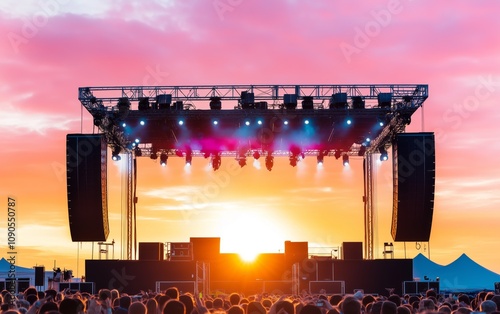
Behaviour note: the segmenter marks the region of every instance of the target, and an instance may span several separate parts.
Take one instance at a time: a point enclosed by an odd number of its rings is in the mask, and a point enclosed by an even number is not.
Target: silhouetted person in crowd
[[[428,298],[427,298],[420,300],[419,305],[418,312],[420,312],[435,311],[436,309],[435,304],[433,300]]]
[[[146,305],[147,310],[147,314],[159,314],[160,312],[158,307],[158,303],[155,298],[151,298],[147,300]]]
[[[194,301],[191,295],[189,294],[183,294],[179,296],[179,301],[183,303],[185,306],[186,310],[186,314],[191,314],[194,308]]]
[[[267,312],[267,311],[261,302],[255,301],[251,301],[253,302],[249,302],[247,307],[246,310],[246,314],[266,314]]]
[[[412,313],[409,307],[402,305],[397,307],[397,314],[412,314]]]
[[[130,304],[128,311],[129,314],[146,314],[147,310],[146,306],[140,301],[135,301]]]
[[[497,307],[496,303],[491,300],[486,300],[480,303],[480,311],[485,313],[490,314],[493,312],[497,311]]]
[[[122,295],[119,299],[119,306],[115,308],[114,313],[117,314],[127,314],[128,312],[129,306],[130,306],[132,302],[132,298],[130,296],[126,295]]]
[[[165,291],[165,295],[169,296],[171,299],[175,299],[178,300],[179,296],[179,292],[178,288],[174,287],[170,287]]]
[[[227,313],[228,314],[244,314],[244,311],[242,307],[238,305],[233,305],[226,311]]]
[[[162,311],[163,314],[186,314],[186,310],[185,307],[183,303],[179,301],[174,299],[169,299],[165,304]]]
[[[229,296],[229,301],[231,305],[238,305],[240,304],[240,300],[241,298],[239,294],[237,293],[231,293]]]
[[[381,309],[381,314],[397,314],[397,306],[394,302],[390,301],[383,301]]]
[[[341,304],[341,312],[344,314],[360,314],[361,312],[361,305],[360,301],[356,298],[352,296],[348,296],[346,297],[345,297]]]

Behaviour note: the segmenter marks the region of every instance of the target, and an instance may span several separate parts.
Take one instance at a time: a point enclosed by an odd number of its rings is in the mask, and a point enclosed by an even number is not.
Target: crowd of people
[[[430,289],[422,296],[407,295],[401,296],[394,294],[387,296],[364,294],[360,291],[350,295],[329,295],[325,294],[311,295],[304,292],[300,295],[257,295],[245,296],[234,292],[228,295],[204,296],[200,294],[180,293],[177,288],[172,287],[158,293],[145,291],[135,295],[121,293],[117,290],[102,289],[96,294],[66,290],[59,292],[55,290],[37,291],[36,287],[30,287],[16,296],[4,289],[0,294],[1,308],[0,314],[474,314],[480,312],[487,314],[500,314],[500,296],[490,292],[480,292],[474,295],[460,294],[441,295]]]

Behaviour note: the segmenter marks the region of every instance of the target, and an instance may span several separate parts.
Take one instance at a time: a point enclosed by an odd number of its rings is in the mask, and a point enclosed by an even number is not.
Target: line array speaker
[[[109,233],[107,202],[107,143],[103,135],[97,134],[68,134],[66,140],[67,191],[68,205],[69,223],[72,241],[78,242],[106,241]]]
[[[421,133],[401,133],[396,136],[393,145],[394,162],[393,167],[394,174],[393,207],[391,233],[394,241],[421,241],[425,242],[429,241],[432,223],[434,203],[435,177],[435,148],[434,133],[426,132]]]

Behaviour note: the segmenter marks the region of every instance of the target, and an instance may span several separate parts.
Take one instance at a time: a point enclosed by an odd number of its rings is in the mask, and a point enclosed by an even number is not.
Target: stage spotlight
[[[379,151],[381,155],[380,156],[380,161],[384,161],[388,160],[388,154],[385,148],[385,146],[384,148],[383,146],[379,148]]]
[[[182,126],[184,123],[184,121],[183,120],[179,120],[178,123],[178,125]]]
[[[160,155],[160,165],[164,167],[166,166],[168,157],[165,153],[162,152]]]
[[[267,155],[265,161],[266,167],[268,171],[271,171],[273,166],[274,161],[274,157],[270,155]]]
[[[112,151],[112,159],[113,161],[117,161],[121,160],[121,157],[119,155],[121,151],[121,148],[119,146],[115,146]]]
[[[259,119],[257,122],[258,125],[262,125],[263,124],[262,120]]]
[[[288,125],[289,124],[288,120],[286,120],[282,123],[284,123],[284,125]]]
[[[246,164],[246,157],[242,156],[241,155],[238,159],[238,164],[241,166],[239,167],[244,167]]]
[[[349,156],[346,154],[345,154],[341,157],[343,157],[343,164],[344,166],[348,166],[349,164]]]
[[[185,161],[186,165],[191,165],[192,163],[192,151],[189,147],[187,151],[186,150],[186,154]]]
[[[346,123],[349,125],[351,125],[352,124],[352,120],[351,119],[347,119]]]
[[[308,125],[310,122],[307,118],[304,122],[304,124]]]
[[[379,121],[379,126],[382,127],[384,126],[384,122],[383,121]]]
[[[126,128],[125,127],[127,126],[125,122],[123,122],[122,125],[122,127]]]
[[[213,125],[218,125],[218,120],[214,120],[213,123]]]
[[[143,120],[141,120],[140,122],[140,126],[141,124],[142,126],[145,125],[145,121]]]
[[[249,126],[250,125],[250,121],[246,120],[245,123],[246,126]]]
[[[319,152],[318,156],[317,157],[317,163],[319,164],[323,164],[324,160],[324,156],[323,152]]]
[[[260,157],[260,153],[257,151],[256,150],[253,154],[254,159],[258,160]]]
[[[297,165],[297,156],[293,155],[289,157],[289,161],[291,166],[294,167]]]
[[[136,148],[135,146],[134,152],[136,157],[138,157],[142,156],[142,150],[137,146]]]
[[[152,160],[156,160],[158,157],[157,153],[155,149],[152,149],[150,156],[150,157]]]
[[[371,140],[368,136],[365,140],[368,144]]]
[[[221,165],[221,158],[219,154],[216,154],[212,156],[212,166],[214,170],[215,171],[219,169]]]
[[[134,142],[138,144],[140,141],[139,137],[138,139],[137,137]]]

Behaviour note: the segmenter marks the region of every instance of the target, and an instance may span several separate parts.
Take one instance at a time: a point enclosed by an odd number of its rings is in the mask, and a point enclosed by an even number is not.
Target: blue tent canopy
[[[413,259],[413,277],[422,280],[428,278],[433,281],[439,278],[441,292],[474,292],[486,290],[491,292],[495,287],[495,282],[500,282],[500,275],[482,266],[474,261],[465,254],[463,254],[453,262],[447,265],[440,265],[431,261],[421,253]]]

